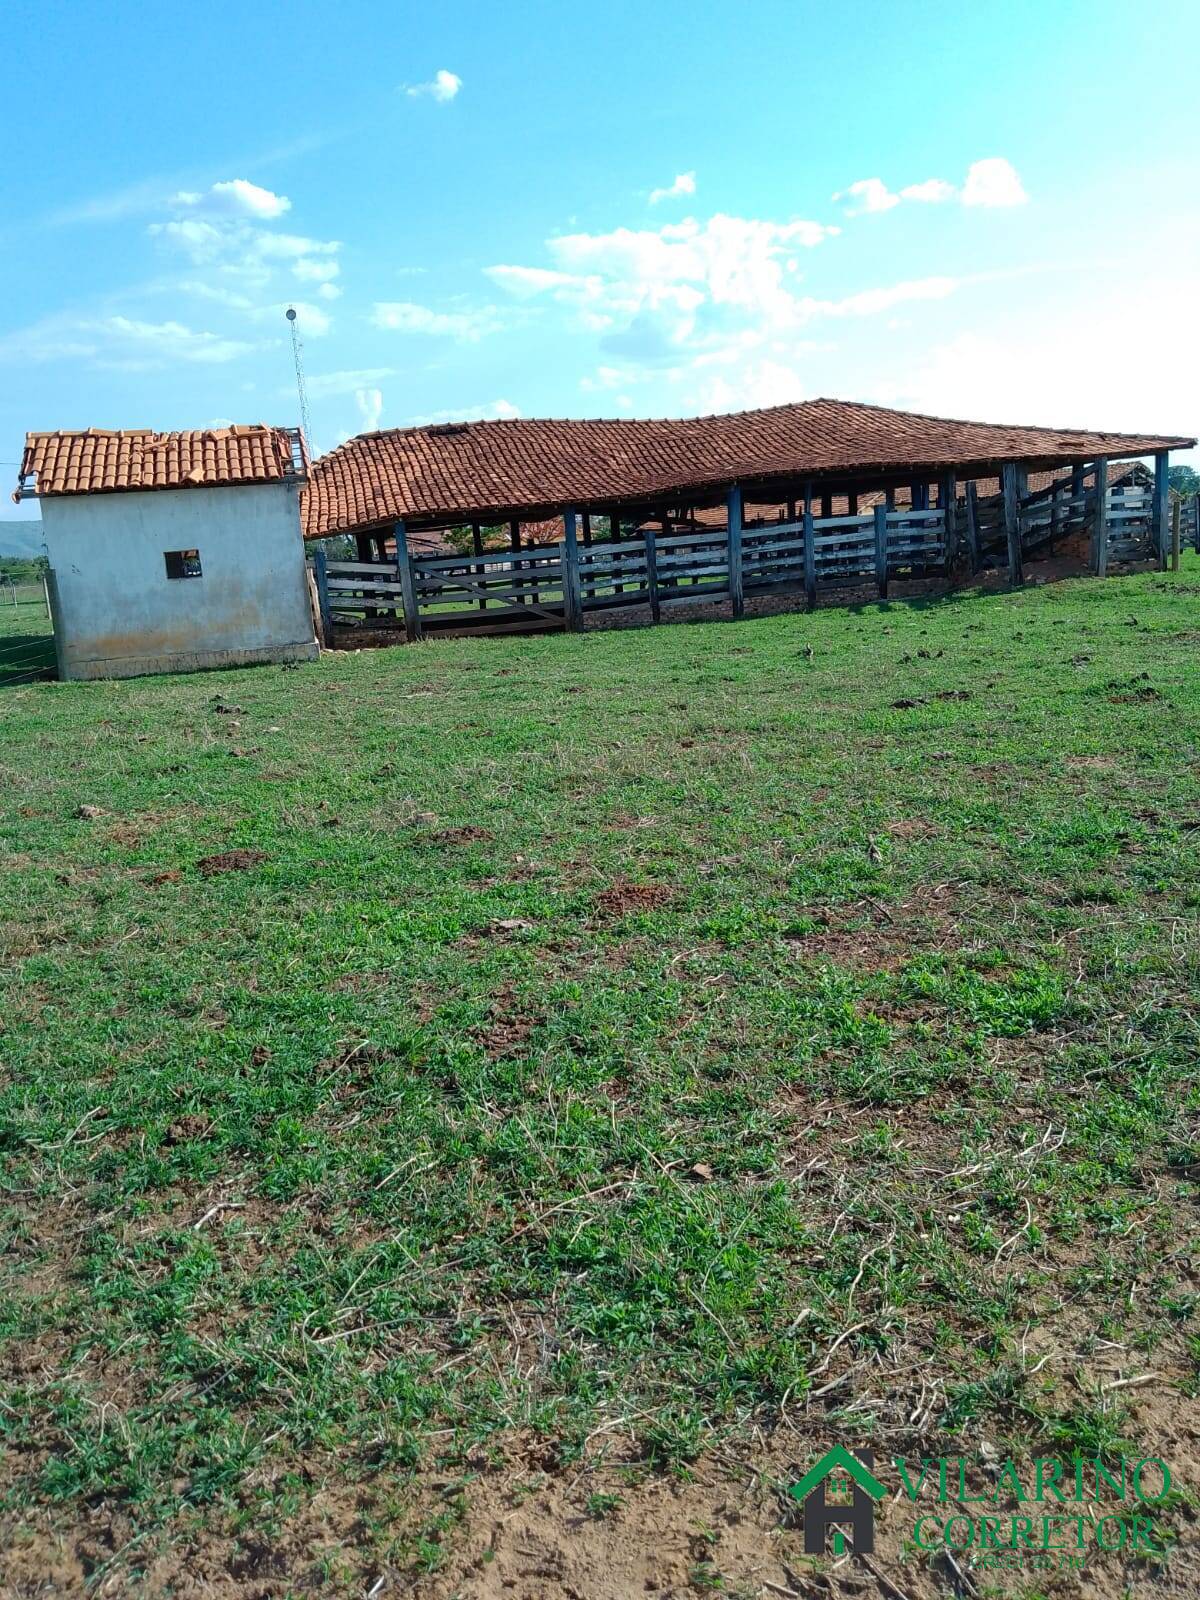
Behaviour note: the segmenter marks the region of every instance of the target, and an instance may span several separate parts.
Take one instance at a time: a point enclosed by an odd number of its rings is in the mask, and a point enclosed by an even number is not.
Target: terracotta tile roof
[[[762,410],[678,420],[507,420],[373,432],[352,439],[314,462],[304,500],[304,530],[309,539],[404,519],[423,524],[519,515],[530,520],[568,506],[599,508],[655,498],[711,495],[729,482],[768,484],[773,480],[865,473],[986,469],[1010,458],[1045,467],[1102,454],[1133,456],[1194,443],[1184,438],[996,425],[933,418],[870,405],[821,399]]]
[[[261,424],[172,433],[156,433],[149,430],[57,432],[28,432],[15,499],[31,495],[46,496],[277,482],[304,474],[299,431]]]

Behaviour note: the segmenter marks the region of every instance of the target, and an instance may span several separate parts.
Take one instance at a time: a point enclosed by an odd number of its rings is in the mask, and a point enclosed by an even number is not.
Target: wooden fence
[[[626,539],[584,544],[576,540],[574,515],[566,515],[564,540],[539,547],[432,556],[410,554],[401,530],[395,563],[329,561],[318,551],[314,569],[326,635],[338,624],[402,625],[410,640],[440,633],[520,631],[583,627],[586,616],[620,608],[647,607],[654,622],[669,608],[727,601],[737,616],[748,598],[802,594],[811,608],[821,590],[871,585],[885,598],[892,579],[949,577],[956,568],[972,574],[999,567],[1020,583],[1023,560],[1043,558],[1068,539],[1086,537],[1094,569],[1103,573],[1109,560],[1124,562],[1168,554],[1154,517],[1154,488],[1135,484],[1107,490],[1100,515],[1094,483],[1107,471],[1101,462],[1045,489],[1022,495],[1014,474],[1006,472],[1002,493],[980,497],[973,482],[945,508],[891,510],[883,503],[864,513],[742,526],[739,504],[731,498],[729,526],[663,532],[650,523]],[[1187,502],[1184,542],[1200,542],[1195,501]]]
[[[668,608],[722,601],[740,615],[746,597],[803,593],[812,606],[821,587],[872,584],[885,596],[891,579],[947,576],[956,532],[943,510],[889,510],[883,504],[866,514],[824,518],[808,516],[788,523],[696,529],[664,534],[650,525],[631,539],[581,545],[568,516],[566,539],[551,545],[448,556],[409,555],[403,542],[396,563],[329,561],[318,551],[314,569],[325,631],[342,622],[403,623],[410,639],[441,632],[524,630],[582,626],[586,615],[628,607],[648,607],[654,621]]]

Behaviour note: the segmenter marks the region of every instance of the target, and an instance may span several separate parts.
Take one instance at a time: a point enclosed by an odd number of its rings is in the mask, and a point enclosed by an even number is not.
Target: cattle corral
[[[330,560],[319,547],[314,562],[326,640],[334,642],[359,626],[382,638],[393,625],[409,639],[471,631],[577,630],[614,614],[657,621],[676,609],[719,604],[732,614],[795,597],[812,609],[823,596],[868,586],[885,598],[892,583],[943,583],[997,572],[1019,585],[1029,564],[1073,553],[1082,572],[1147,561],[1165,565],[1170,552],[1169,452],[1189,439],[965,423],[827,400],[761,411],[669,422],[514,422],[462,424],[360,436],[315,462],[303,502],[306,538],[353,535],[358,561]],[[441,540],[454,525],[471,529],[471,549],[455,551]],[[1134,457],[1153,455],[1152,473]],[[1191,503],[1185,537],[1196,523]]]

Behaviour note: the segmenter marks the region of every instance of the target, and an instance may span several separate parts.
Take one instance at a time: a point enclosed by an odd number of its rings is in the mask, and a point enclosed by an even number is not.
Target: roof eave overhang
[[[825,491],[849,487],[876,488],[950,474],[964,480],[996,476],[1004,465],[1015,460],[1032,472],[1089,464],[1100,454],[1094,447],[1075,451],[1017,455],[1005,454],[963,460],[929,459],[920,462],[888,460],[808,466],[803,464],[784,470],[748,470],[617,494],[576,498],[567,509],[604,515],[612,511],[663,508],[681,503],[691,505],[719,499],[731,485],[784,494],[809,482]],[[539,501],[512,505],[492,504],[435,508],[401,516],[381,516],[363,522],[305,533],[308,541],[347,535],[389,532],[400,519],[414,532],[473,522],[537,521],[562,515],[564,502]],[[1193,448],[1197,441],[1186,437],[1113,439],[1106,456],[1109,461],[1141,458],[1159,451]]]

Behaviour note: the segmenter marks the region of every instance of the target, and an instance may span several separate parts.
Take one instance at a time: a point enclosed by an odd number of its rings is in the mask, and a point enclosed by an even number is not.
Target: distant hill
[[[0,521],[0,558],[15,557],[35,558],[43,554],[43,538],[40,520],[21,521],[15,519]]]

